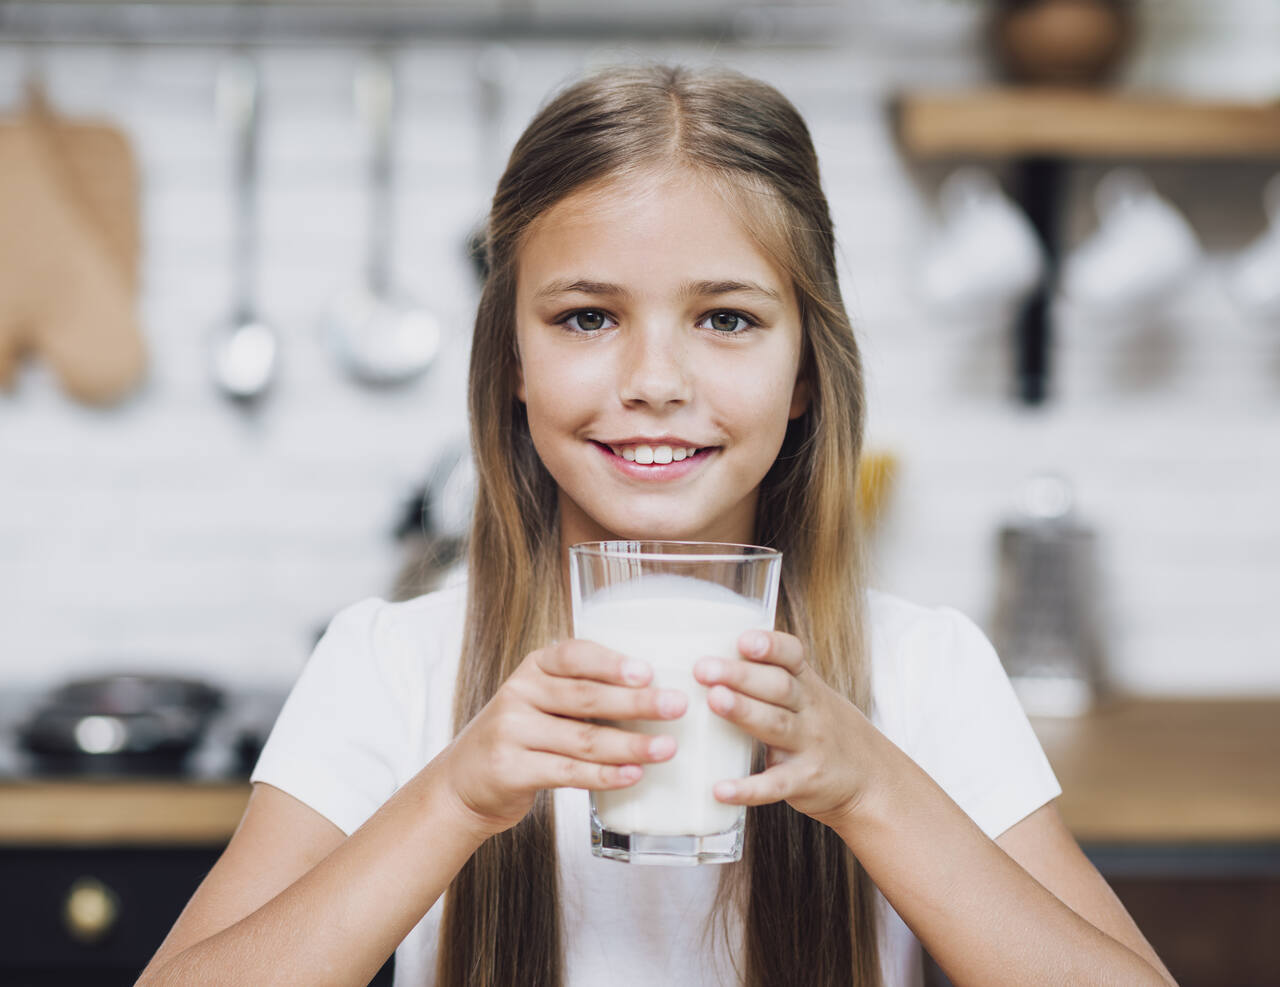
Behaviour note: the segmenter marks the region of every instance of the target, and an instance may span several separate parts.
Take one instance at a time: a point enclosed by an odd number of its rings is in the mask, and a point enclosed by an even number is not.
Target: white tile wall
[[[371,392],[349,382],[332,360],[318,326],[335,292],[358,277],[365,222],[362,133],[349,97],[357,46],[267,49],[260,286],[264,312],[283,337],[285,368],[278,390],[259,417],[245,417],[222,401],[206,380],[206,334],[230,307],[229,143],[212,106],[217,50],[49,46],[37,58],[60,108],[119,121],[134,141],[144,177],[145,285],[142,313],[154,368],[144,391],[109,413],[71,405],[40,365],[28,366],[14,395],[0,398],[0,683],[43,683],[110,664],[190,671],[227,681],[287,684],[300,669],[316,629],[341,605],[387,590],[402,558],[388,531],[444,440],[463,429],[463,380],[474,285],[460,246],[487,195],[471,78],[474,48],[421,44],[403,52],[396,266],[404,285],[439,313],[449,330],[445,356],[426,379],[401,391]],[[779,84],[811,120],[841,238],[848,302],[861,331],[869,371],[871,443],[902,457],[900,484],[878,553],[877,583],[925,603],[950,603],[985,621],[994,587],[994,531],[1030,469],[1056,467],[1076,480],[1082,511],[1100,528],[1112,674],[1123,687],[1146,694],[1280,691],[1280,327],[1244,325],[1222,297],[1209,264],[1165,322],[1144,335],[1106,335],[1064,311],[1054,351],[1056,401],[1035,411],[1011,404],[1004,336],[941,325],[912,294],[912,256],[930,228],[930,197],[942,169],[903,167],[881,101],[898,84],[968,82],[983,74],[973,46],[974,16],[939,0],[913,0],[932,20],[903,14],[904,5],[868,1],[847,43],[824,50],[626,46],[622,53],[728,63]],[[1164,165],[1151,173],[1199,227],[1217,264],[1262,228],[1258,196],[1269,169],[1256,165]],[[500,128],[508,145],[546,92],[583,68],[619,56],[617,46],[517,45],[514,81]],[[1146,4],[1156,19],[1131,71],[1168,85],[1197,57],[1186,33],[1202,14],[1187,0]],[[1237,1],[1213,24],[1213,52],[1257,47]],[[22,70],[16,47],[0,45],[0,107],[16,101]],[[1080,168],[1074,177],[1073,236],[1088,231],[1087,193],[1098,169]]]

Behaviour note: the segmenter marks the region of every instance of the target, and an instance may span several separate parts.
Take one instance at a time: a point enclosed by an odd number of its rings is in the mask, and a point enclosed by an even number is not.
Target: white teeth
[[[695,455],[699,450],[695,447],[678,447],[667,445],[649,446],[644,444],[633,446],[609,446],[613,453],[629,462],[633,462],[644,465],[656,464],[661,465],[682,461]]]

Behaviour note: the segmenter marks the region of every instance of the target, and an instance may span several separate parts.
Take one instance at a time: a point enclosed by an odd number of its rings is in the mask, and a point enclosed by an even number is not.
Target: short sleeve
[[[379,618],[387,605],[382,600],[368,599],[345,608],[335,616],[308,660],[283,707],[251,775],[251,782],[264,782],[281,789],[322,814],[349,836],[392,795],[398,786],[399,762],[407,745],[406,714],[391,670],[376,646]]]
[[[899,665],[907,726],[906,751],[992,839],[1062,792],[991,642],[967,616],[946,606],[932,611],[903,638]]]

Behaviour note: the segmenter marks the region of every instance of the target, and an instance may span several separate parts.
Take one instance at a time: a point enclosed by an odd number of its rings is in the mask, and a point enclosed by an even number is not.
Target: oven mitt
[[[110,127],[73,123],[55,117],[37,92],[32,92],[21,116],[0,125],[0,280],[0,387],[11,390],[21,358],[32,353],[47,361],[67,395],[92,405],[119,402],[139,384],[146,368],[145,347],[136,321],[137,241],[137,193],[135,164],[124,136]]]

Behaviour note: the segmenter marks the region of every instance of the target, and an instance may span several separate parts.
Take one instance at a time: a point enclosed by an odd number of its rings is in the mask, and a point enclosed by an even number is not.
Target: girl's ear
[[[810,391],[809,382],[806,376],[798,375],[793,390],[788,418],[793,420],[801,416],[808,409],[810,402]]]

